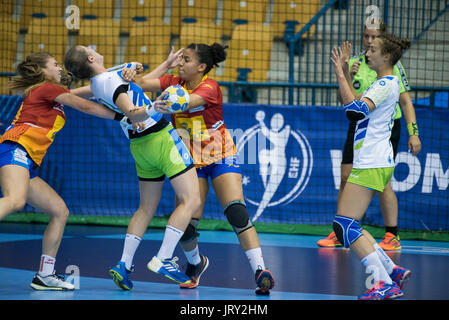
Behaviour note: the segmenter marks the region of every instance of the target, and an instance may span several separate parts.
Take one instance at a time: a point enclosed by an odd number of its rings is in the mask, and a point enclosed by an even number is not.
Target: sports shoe
[[[385,235],[384,240],[382,240],[379,244],[380,247],[385,251],[396,251],[401,250],[400,238],[389,232],[386,232]]]
[[[178,269],[179,267],[176,262],[179,260],[178,257],[173,257],[172,259],[160,260],[155,256],[154,256],[151,261],[147,264],[147,268],[152,271],[160,274],[178,283],[187,284],[191,282],[190,278]]]
[[[256,271],[255,275],[255,279],[257,287],[255,291],[256,295],[269,295],[271,291],[268,291],[274,287],[274,279],[272,273],[268,270],[261,270],[261,269]]]
[[[131,267],[131,270],[128,270],[125,265],[125,262],[119,261],[114,267],[109,270],[109,273],[113,279],[115,284],[119,287],[124,290],[130,290],[133,288],[133,284],[131,280],[130,279],[130,275],[134,270],[134,266]]]
[[[379,281],[370,289],[369,289],[363,294],[358,297],[359,300],[379,300],[394,299],[402,296],[404,294],[399,287],[394,281],[392,284],[387,284],[383,281]]]
[[[44,277],[36,273],[30,285],[33,289],[38,290],[75,290],[75,286],[72,284],[64,281],[64,277],[53,272],[54,273]]]
[[[338,240],[335,234],[335,232],[331,232],[326,239],[321,239],[317,242],[318,246],[323,247],[341,247],[342,245]]]
[[[408,279],[411,275],[411,271],[402,267],[398,266],[393,267],[393,271],[390,276],[391,278],[400,288],[402,290],[405,284],[408,280]]]
[[[187,289],[192,289],[196,288],[199,284],[199,281],[201,276],[208,267],[209,265],[209,261],[207,257],[203,255],[201,255],[201,262],[196,265],[195,265],[188,263],[185,274],[190,278],[191,282],[186,284],[180,284],[180,288]]]

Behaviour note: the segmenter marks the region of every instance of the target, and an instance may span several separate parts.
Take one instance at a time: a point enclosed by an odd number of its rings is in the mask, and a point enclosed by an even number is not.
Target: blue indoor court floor
[[[270,296],[256,296],[254,278],[246,257],[233,232],[200,230],[200,252],[209,258],[210,266],[201,278],[200,287],[192,290],[181,289],[173,282],[148,270],[145,265],[158,250],[163,236],[163,229],[148,229],[134,259],[135,271],[132,275],[134,286],[133,291],[124,291],[116,287],[107,271],[120,259],[126,227],[68,225],[57,256],[56,269],[58,273],[71,273],[73,269],[79,272],[79,278],[73,277],[77,290],[65,292],[34,291],[29,285],[39,266],[42,237],[46,224],[0,223],[0,300],[260,300],[354,300],[366,290],[365,283],[368,276],[357,257],[347,249],[337,249],[317,248],[316,241],[322,237],[302,235],[259,234],[266,265],[272,272],[275,278],[275,286]],[[449,300],[449,278],[447,274],[449,267],[449,242],[412,241],[402,240],[402,252],[387,254],[397,263],[412,270],[412,275],[404,290],[404,295],[400,300]],[[185,258],[178,246],[175,253],[180,259],[181,269],[185,267]]]

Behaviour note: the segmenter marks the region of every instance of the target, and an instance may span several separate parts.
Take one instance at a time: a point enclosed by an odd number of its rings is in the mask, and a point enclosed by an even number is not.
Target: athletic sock
[[[260,247],[256,248],[255,248],[245,251],[245,253],[247,257],[254,274],[257,270],[263,270],[265,269],[264,260],[262,255],[262,251]]]
[[[38,273],[40,276],[45,277],[52,274],[54,272],[54,268],[56,259],[50,256],[42,254],[41,256],[39,272]]]
[[[366,272],[372,274],[374,278],[374,284],[380,281],[384,281],[386,283],[391,285],[392,281],[384,267],[376,251],[374,251],[361,260],[362,264],[366,267]]]
[[[125,263],[126,269],[131,270],[134,255],[142,239],[139,237],[135,235],[131,234],[126,234],[126,235],[123,252],[122,254],[121,261]]]
[[[157,258],[160,260],[165,260],[173,257],[173,253],[180,239],[184,233],[184,232],[173,227],[169,225],[167,225],[165,231],[164,238],[158,253],[157,254]]]
[[[189,264],[196,265],[198,265],[201,261],[201,257],[200,257],[198,245],[196,245],[196,246],[193,250],[189,251],[184,251],[186,258]]]
[[[395,236],[399,235],[398,234],[398,228],[397,226],[391,227],[386,226],[385,229],[385,231],[391,233]]]
[[[376,243],[373,246],[377,254],[385,269],[389,275],[393,272],[393,270],[396,265],[386,254],[382,248]]]

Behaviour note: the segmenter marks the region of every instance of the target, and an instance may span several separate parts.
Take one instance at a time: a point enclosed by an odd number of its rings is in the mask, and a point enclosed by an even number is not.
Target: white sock
[[[56,259],[47,255],[41,254],[40,266],[38,274],[43,277],[47,276],[53,273]]]
[[[393,272],[393,270],[396,265],[386,254],[382,248],[376,243],[373,246],[377,253],[384,267],[389,275]]]
[[[251,267],[254,273],[259,269],[264,270],[265,268],[261,247],[257,248],[254,248],[246,251],[245,253],[247,257]]]
[[[388,284],[392,284],[392,281],[384,267],[376,251],[374,251],[361,260],[362,264],[367,268],[367,273],[369,273],[373,275],[374,279],[374,283],[372,283],[373,285],[379,281],[383,281]]]
[[[201,257],[200,257],[198,245],[196,245],[196,246],[193,250],[189,251],[185,251],[184,249],[184,253],[187,259],[188,263],[195,265],[199,264],[201,261]]]
[[[180,239],[184,233],[184,232],[173,227],[169,225],[167,225],[165,231],[164,239],[157,255],[158,260],[165,260],[173,257],[173,253]]]
[[[124,242],[124,247],[121,259],[122,262],[125,262],[126,269],[130,270],[132,266],[133,258],[138,247],[142,239],[139,237],[135,235],[131,234],[126,234],[125,243]]]

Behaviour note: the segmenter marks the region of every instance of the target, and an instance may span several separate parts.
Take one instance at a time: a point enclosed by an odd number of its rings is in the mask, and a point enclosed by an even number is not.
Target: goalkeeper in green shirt
[[[404,115],[409,136],[408,149],[415,157],[421,149],[421,144],[418,134],[415,111],[409,93],[410,89],[405,71],[400,61],[398,61],[393,70],[395,76],[399,77],[400,87],[400,94],[399,103],[396,107],[393,126],[390,139],[395,158],[397,154],[401,128],[400,118]],[[367,60],[365,53],[377,36],[386,31],[386,26],[381,20],[373,20],[378,23],[377,28],[367,27],[364,28],[363,41],[365,51],[359,55],[349,59],[350,51],[350,45],[343,46],[346,49],[344,53],[348,62],[346,75],[352,83],[355,94],[359,99],[362,94],[377,77],[376,72],[368,67]],[[384,251],[401,250],[400,240],[398,234],[398,202],[390,181],[383,192],[378,193],[379,197],[380,207],[383,217],[386,231],[385,238],[378,244]],[[338,196],[338,202],[340,202],[341,195],[352,168],[353,164],[353,145],[356,122],[350,122],[344,147],[341,168],[341,181]],[[327,238],[318,241],[318,245],[322,247],[336,247],[341,245],[337,239],[333,231]],[[340,91],[338,91],[339,98],[340,100]]]

